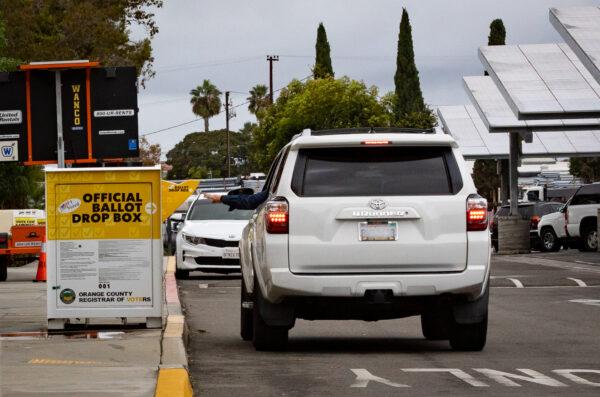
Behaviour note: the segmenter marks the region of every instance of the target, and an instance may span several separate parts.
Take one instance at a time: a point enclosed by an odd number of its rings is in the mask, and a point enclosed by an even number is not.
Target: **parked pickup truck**
[[[600,208],[600,184],[594,183],[595,184],[584,185],[579,188],[568,204],[564,213],[566,226],[566,233],[569,239],[574,240],[581,251],[594,251],[598,249],[597,230],[597,213]]]

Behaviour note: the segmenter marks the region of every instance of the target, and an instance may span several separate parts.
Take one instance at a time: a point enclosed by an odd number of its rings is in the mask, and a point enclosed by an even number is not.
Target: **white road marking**
[[[580,279],[569,277],[566,278],[573,281],[580,287],[587,287],[587,284],[583,281]]]
[[[379,377],[372,374],[366,369],[350,369],[356,376],[355,382],[349,387],[356,388],[366,388],[370,382],[376,382],[384,384],[395,388],[410,387],[410,386],[403,384],[392,382],[384,378]]]
[[[600,263],[589,262],[576,260],[575,262],[578,263],[582,264],[595,265],[597,266],[600,265]]]
[[[469,374],[462,370],[457,368],[409,368],[405,369],[402,369],[402,371],[407,372],[424,372],[428,373],[437,372],[445,372],[449,373],[453,375],[472,386],[477,387],[489,387],[489,385],[476,379]]]
[[[524,286],[521,281],[515,278],[506,278],[509,280],[514,284],[516,288],[524,288]]]
[[[588,299],[576,299],[574,300],[569,300],[569,302],[585,304],[586,305],[596,306],[600,306],[600,300]]]
[[[206,289],[208,288],[208,284],[202,284],[202,283],[197,286],[201,289]]]
[[[526,374],[527,376],[490,369],[484,368],[473,368],[474,370],[483,374],[505,386],[512,387],[520,387],[521,385],[510,379],[520,380],[552,387],[568,387],[567,385],[534,370],[528,369],[517,369],[517,370]]]
[[[600,383],[590,381],[574,374],[575,373],[589,373],[600,374],[600,370],[578,369],[557,369],[552,371],[566,378],[575,383],[582,385],[600,387]]]

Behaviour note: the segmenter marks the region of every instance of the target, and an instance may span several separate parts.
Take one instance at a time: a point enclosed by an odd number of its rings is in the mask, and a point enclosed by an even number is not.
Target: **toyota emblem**
[[[369,203],[369,205],[372,209],[377,210],[381,210],[385,208],[387,204],[381,199],[372,199]]]

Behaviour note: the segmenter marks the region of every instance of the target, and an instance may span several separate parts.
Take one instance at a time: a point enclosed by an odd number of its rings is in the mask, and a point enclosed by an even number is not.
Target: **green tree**
[[[396,107],[396,116],[398,120],[413,112],[421,112],[429,110],[425,105],[420,86],[419,75],[415,62],[414,55],[412,35],[412,30],[407,10],[403,8],[398,41],[397,56],[397,69],[394,77],[395,85],[395,93],[397,98]]]
[[[162,151],[160,144],[150,144],[146,137],[142,136],[139,141],[139,151],[140,155],[138,159],[144,165],[155,165],[160,164],[160,159]]]
[[[500,177],[497,172],[497,160],[476,160],[473,169],[473,179],[479,193],[491,202],[498,201],[496,195],[501,183]],[[492,46],[497,45],[505,45],[506,31],[502,19],[494,19],[490,25],[490,33],[488,37],[488,45]],[[504,159],[505,167],[507,162]],[[488,74],[486,70],[485,75]]]
[[[0,164],[0,209],[15,209],[36,207],[37,208],[43,208],[43,197],[44,193],[42,168],[38,166],[25,167],[12,163]],[[0,71],[14,71],[19,63],[16,59],[9,58],[6,54],[6,38],[5,34],[6,30],[4,22],[0,12]]]
[[[5,18],[7,28],[7,53],[12,57],[26,62],[35,61],[82,59],[96,60],[107,66],[135,65],[142,78],[142,85],[147,78],[153,77],[151,40],[158,31],[152,10],[162,6],[162,0],[24,0],[1,0],[0,9]],[[139,40],[131,40],[131,26],[142,26],[149,37]]]
[[[221,98],[220,100],[221,91],[208,80],[204,80],[202,85],[198,86],[190,91],[192,108],[193,113],[204,119],[205,132],[209,132],[209,119],[219,113],[221,108]]]
[[[257,119],[261,117],[262,112],[270,105],[270,101],[268,93],[268,88],[266,85],[258,84],[251,89],[249,93],[250,95],[247,99],[249,104],[248,107],[249,111],[257,117]]]
[[[313,71],[313,75],[315,79],[321,78],[334,77],[334,74],[330,54],[330,47],[323,23],[320,23],[317,31],[317,38],[315,47],[316,51],[316,57]]]
[[[166,155],[167,163],[174,166],[168,175],[169,179],[202,178],[215,178],[227,176],[226,149],[226,130],[190,133],[172,149]],[[230,132],[231,141],[232,175],[247,173],[249,149],[248,150],[249,141],[242,133]]]
[[[488,46],[501,45],[505,45],[506,35],[506,31],[502,19],[496,19],[491,22],[490,27],[490,33],[488,37]]]
[[[293,136],[306,128],[315,130],[335,128],[343,128],[373,126],[390,126],[390,116],[383,105],[378,100],[378,92],[376,87],[367,88],[364,83],[344,77],[340,79],[318,79],[302,82],[295,80],[282,90],[275,103],[267,109],[257,128],[253,131],[254,137],[253,147],[261,149],[253,151],[253,159],[258,170],[266,170],[277,153]]]
[[[569,170],[572,175],[580,178],[586,183],[590,183],[600,181],[600,158],[596,157],[577,157],[570,159]]]

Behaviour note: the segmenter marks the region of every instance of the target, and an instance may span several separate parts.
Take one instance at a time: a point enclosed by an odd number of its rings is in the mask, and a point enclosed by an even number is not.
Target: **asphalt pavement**
[[[474,353],[454,352],[446,341],[426,341],[422,336],[418,317],[367,323],[358,321],[298,321],[291,331],[288,350],[284,352],[256,352],[250,342],[243,342],[239,336],[239,276],[192,273],[191,279],[178,282],[189,328],[188,353],[195,394],[204,396],[353,396],[392,395],[429,396],[438,394],[468,396],[474,395],[560,395],[597,396],[600,392],[600,254],[570,250],[557,253],[493,257],[488,342],[484,351]]]

